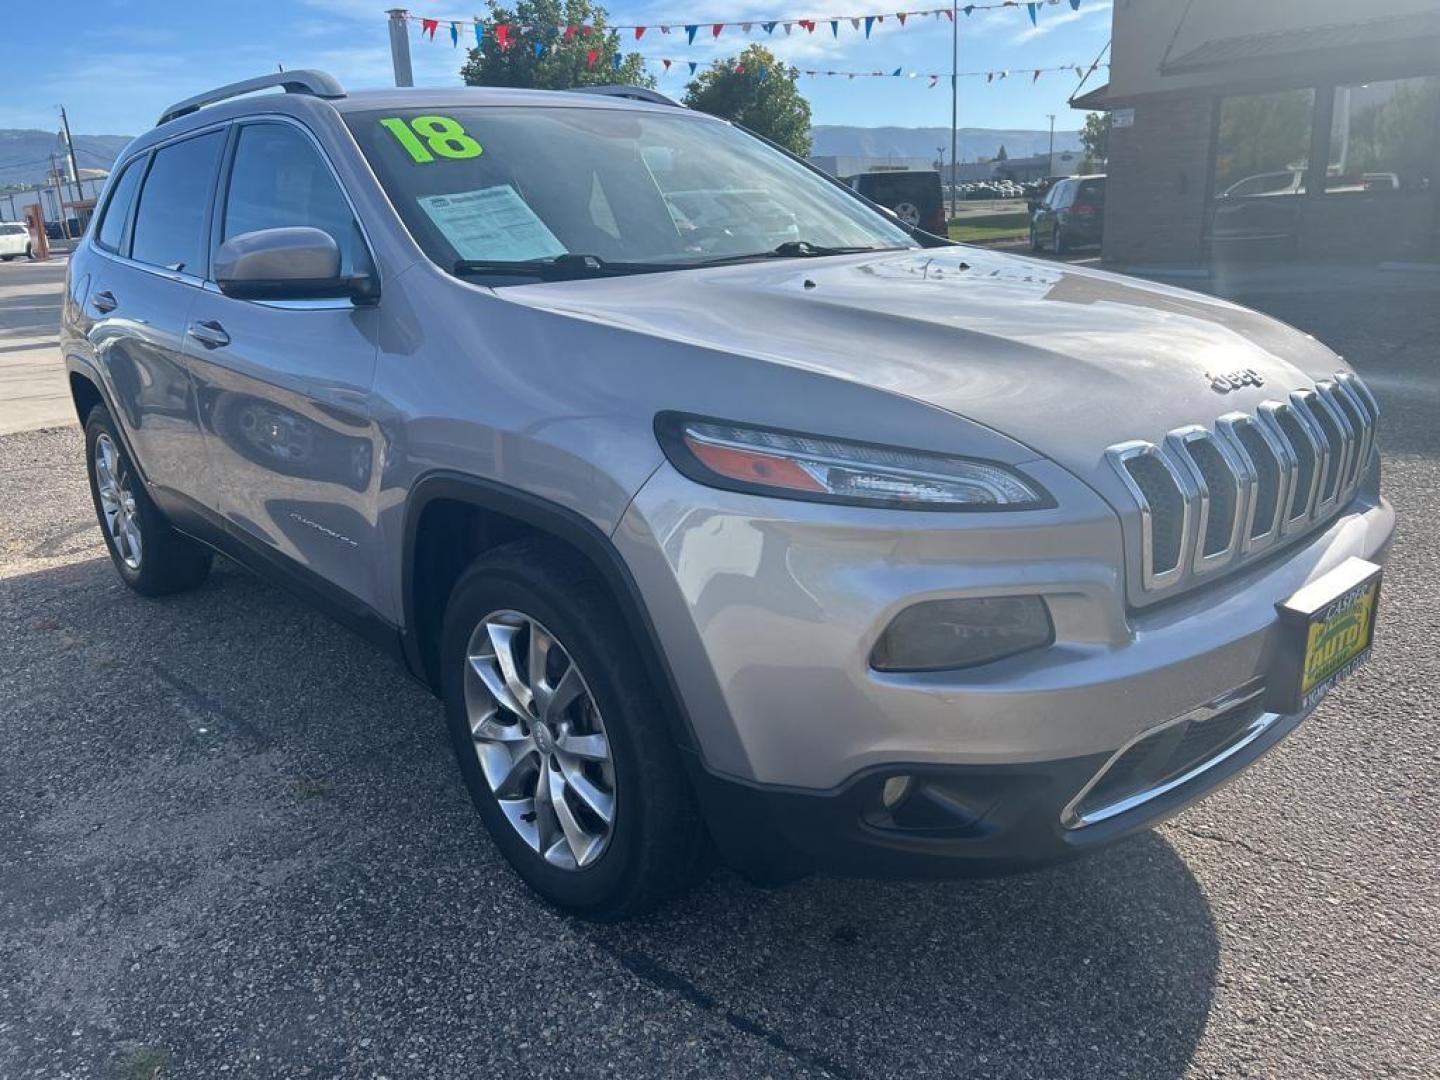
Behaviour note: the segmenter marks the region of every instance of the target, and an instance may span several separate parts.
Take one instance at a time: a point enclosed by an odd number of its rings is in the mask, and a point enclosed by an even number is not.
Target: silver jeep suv
[[[62,341],[104,538],[124,582],[149,597],[199,585],[216,551],[294,588],[385,649],[442,697],[464,780],[493,839],[523,878],[557,905],[594,918],[618,918],[650,907],[692,881],[713,850],[757,880],[809,872],[936,875],[1020,869],[1087,851],[1154,823],[1233,776],[1290,732],[1369,650],[1392,509],[1379,495],[1375,399],[1339,358],[1313,338],[1233,304],[1105,273],[978,250],[905,228],[851,190],[745,131],[637,92],[559,93],[467,88],[348,93],[324,73],[287,71],[180,102],[123,153],[90,233],[70,262]]]

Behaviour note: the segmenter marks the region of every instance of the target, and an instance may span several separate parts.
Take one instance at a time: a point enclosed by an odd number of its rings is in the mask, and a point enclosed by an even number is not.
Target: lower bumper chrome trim
[[[1203,723],[1220,715],[1256,702],[1264,691],[1263,682],[1256,680],[1232,691],[1202,706],[1142,731],[1116,751],[1062,810],[1060,823],[1069,829],[1078,829],[1112,819],[1144,805],[1192,782],[1246,749],[1282,718],[1282,714],[1265,711],[1259,712],[1217,749],[1175,773],[1135,791],[1096,805],[1086,805],[1089,798],[1122,759],[1142,744],[1165,734],[1177,726]]]

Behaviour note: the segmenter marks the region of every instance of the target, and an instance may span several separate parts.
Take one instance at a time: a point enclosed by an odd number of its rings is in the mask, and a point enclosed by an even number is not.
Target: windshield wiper
[[[609,262],[596,255],[567,253],[558,256],[528,260],[461,259],[452,265],[452,273],[459,275],[491,274],[509,276],[536,277],[546,281],[612,276],[635,273],[655,272],[674,268],[663,264],[630,262]]]
[[[852,254],[882,251],[907,250],[903,247],[886,245],[872,246],[823,246],[801,240],[784,242],[767,251],[724,256],[683,264],[687,266],[711,266],[731,263],[779,258],[804,258]]]

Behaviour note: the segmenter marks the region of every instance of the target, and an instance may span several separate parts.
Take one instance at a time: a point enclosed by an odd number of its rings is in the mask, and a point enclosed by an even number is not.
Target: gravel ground
[[[1168,825],[1079,864],[1005,881],[921,884],[805,880],[775,891],[754,888],[724,870],[675,907],[632,925],[599,928],[562,918],[535,901],[509,872],[473,817],[444,737],[438,705],[378,654],[290,598],[224,563],[198,593],[157,603],[127,593],[104,557],[85,488],[76,428],[0,437],[0,955],[0,1077],[392,1076],[919,1077],[1435,1076],[1440,1073],[1440,757],[1436,750],[1440,476],[1440,307],[1435,278],[1379,295],[1279,290],[1245,297],[1338,346],[1372,382],[1386,412],[1387,490],[1402,518],[1386,580],[1377,657],[1290,739],[1237,782]]]

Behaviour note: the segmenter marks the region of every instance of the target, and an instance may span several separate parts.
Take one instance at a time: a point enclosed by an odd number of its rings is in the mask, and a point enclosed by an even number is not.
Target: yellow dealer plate
[[[1381,577],[1376,574],[1328,603],[1310,617],[1307,628],[1301,673],[1300,697],[1305,704],[1312,703],[1362,663],[1368,656],[1373,639]]]

